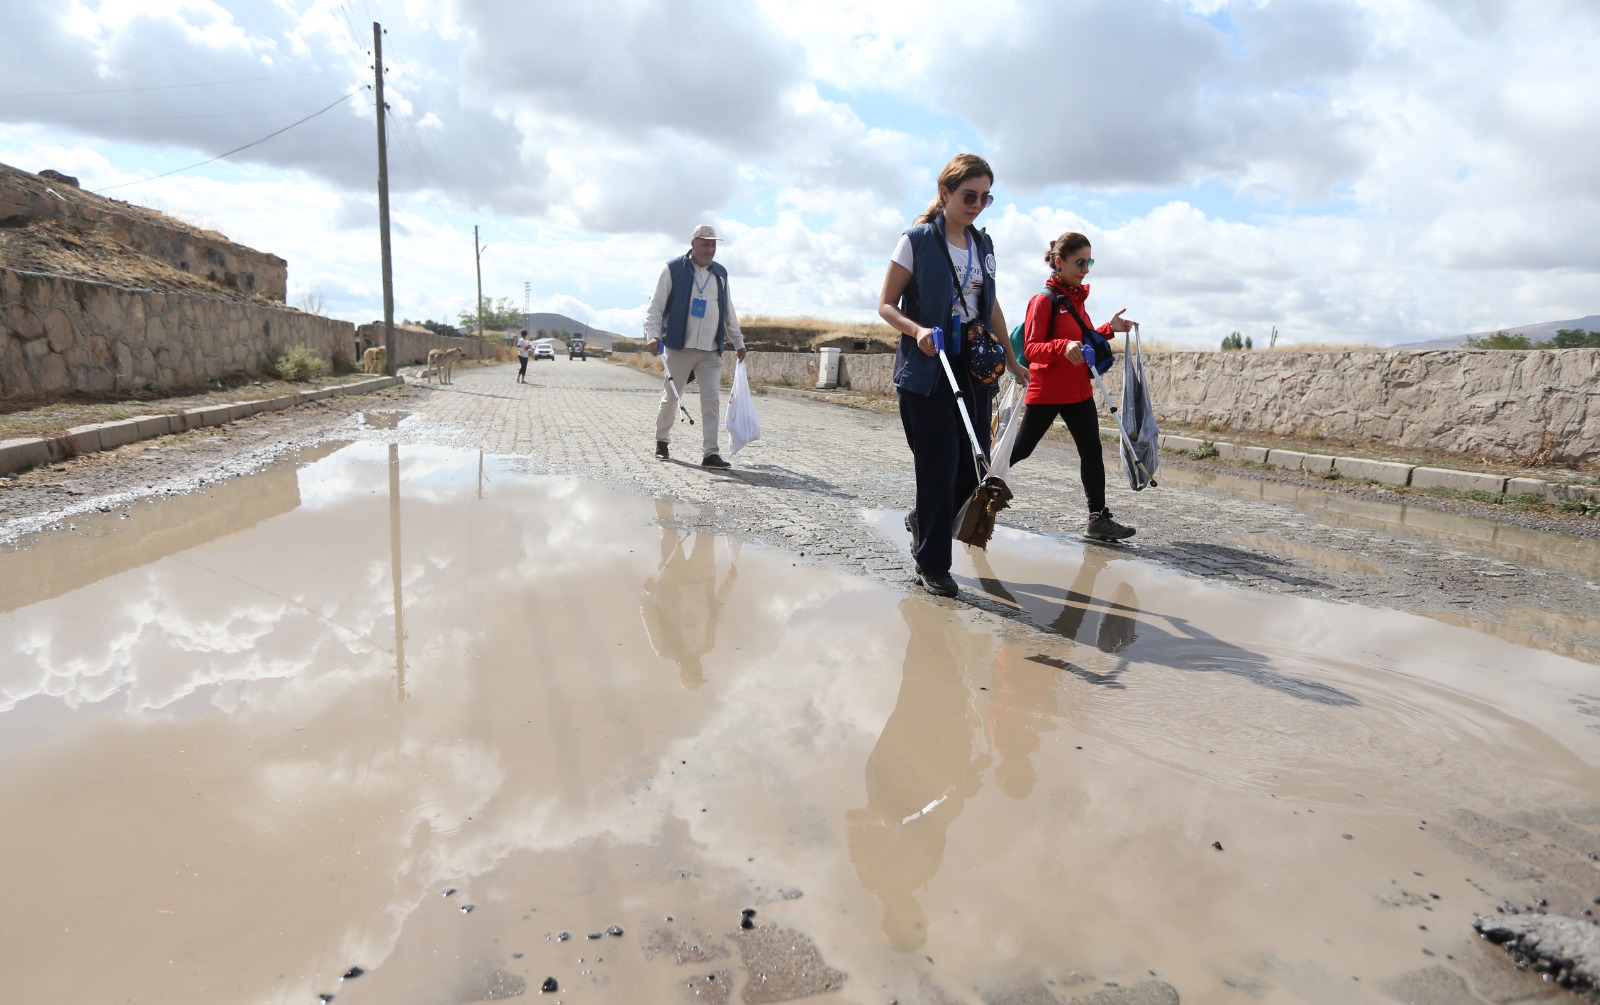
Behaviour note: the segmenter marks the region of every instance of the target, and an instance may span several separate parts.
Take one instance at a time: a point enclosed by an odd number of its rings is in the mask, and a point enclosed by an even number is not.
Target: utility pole
[[[382,29],[380,23],[373,22],[377,136],[378,190],[380,223],[381,263],[384,310],[385,373],[392,377],[396,371],[396,350],[393,326],[393,297],[386,140],[386,106],[384,96],[384,71],[381,48]]]
[[[484,334],[483,299],[481,281],[481,253],[482,247],[479,243],[479,229],[476,224],[474,228],[475,264],[477,279],[478,347],[477,358],[481,360]]]

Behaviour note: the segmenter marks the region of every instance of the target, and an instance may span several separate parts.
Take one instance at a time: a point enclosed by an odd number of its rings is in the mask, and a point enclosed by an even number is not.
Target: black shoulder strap
[[[963,321],[967,320],[965,316],[965,304],[963,296],[962,282],[950,253],[950,247],[947,234],[942,234],[942,250],[951,275],[956,302],[960,304]],[[975,234],[969,232],[965,234],[970,249]],[[983,264],[979,261],[976,267],[981,269]],[[978,251],[984,250],[981,242]]]
[[[1064,304],[1072,315],[1083,333],[1086,341],[1093,330],[1086,323],[1077,310],[1070,297],[1062,295],[1048,286],[1042,291],[1051,299],[1053,305]]]

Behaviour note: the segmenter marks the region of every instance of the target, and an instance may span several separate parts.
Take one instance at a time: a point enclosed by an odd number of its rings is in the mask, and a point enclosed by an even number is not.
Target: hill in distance
[[[1442,349],[1463,347],[1469,338],[1484,338],[1503,330],[1510,335],[1524,335],[1534,342],[1549,340],[1560,329],[1576,329],[1586,331],[1600,331],[1600,315],[1591,315],[1571,320],[1540,323],[1514,328],[1509,328],[1399,345],[1392,347],[1398,349]]]
[[[558,331],[581,334],[589,342],[605,348],[610,348],[615,340],[625,336],[597,328],[558,313],[541,312],[522,315],[523,321],[520,327],[525,327],[529,332],[531,337],[537,338],[541,329],[547,333]]]

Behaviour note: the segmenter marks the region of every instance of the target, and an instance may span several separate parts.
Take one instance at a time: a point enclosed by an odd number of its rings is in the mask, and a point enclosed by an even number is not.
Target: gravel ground
[[[525,458],[532,469],[598,479],[639,495],[680,499],[702,508],[707,528],[738,533],[826,562],[843,563],[889,583],[911,582],[904,540],[885,540],[860,518],[864,509],[905,509],[912,494],[910,460],[896,414],[881,409],[840,407],[794,392],[765,394],[757,404],[767,437],[736,457],[733,473],[712,473],[698,466],[699,430],[679,421],[671,462],[651,458],[657,379],[624,366],[562,360],[530,368],[530,383],[518,385],[511,366],[458,370],[453,385],[414,385],[345,398],[127,447],[0,479],[0,540],[12,540],[87,510],[111,510],[146,496],[181,493],[258,468],[293,450],[331,439],[380,439],[447,444]],[[1135,494],[1123,487],[1110,454],[1110,504],[1120,519],[1140,528],[1130,553],[1182,572],[1257,589],[1421,612],[1596,663],[1600,655],[1600,521],[1420,496],[1166,455],[1158,489]],[[1075,454],[1064,435],[1050,438],[1011,480],[1018,496],[1001,522],[1046,534],[1075,534],[1081,527],[1083,506]],[[974,591],[966,591],[966,602],[989,607]],[[359,413],[391,413],[367,422]]]

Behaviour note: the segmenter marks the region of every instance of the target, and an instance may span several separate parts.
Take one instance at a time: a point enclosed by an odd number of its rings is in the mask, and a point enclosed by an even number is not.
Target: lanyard
[[[701,280],[696,286],[695,292],[697,296],[703,296],[704,291],[712,276],[712,275],[707,267],[705,279]]]
[[[975,235],[969,231],[966,235],[967,241],[967,261],[965,275],[958,275],[953,259],[949,252],[949,241],[945,240],[944,249],[947,262],[949,266],[952,278],[956,285],[955,292],[952,303],[952,311],[959,308],[962,319],[966,319],[966,313],[963,292],[974,268],[974,262],[973,243]]]

